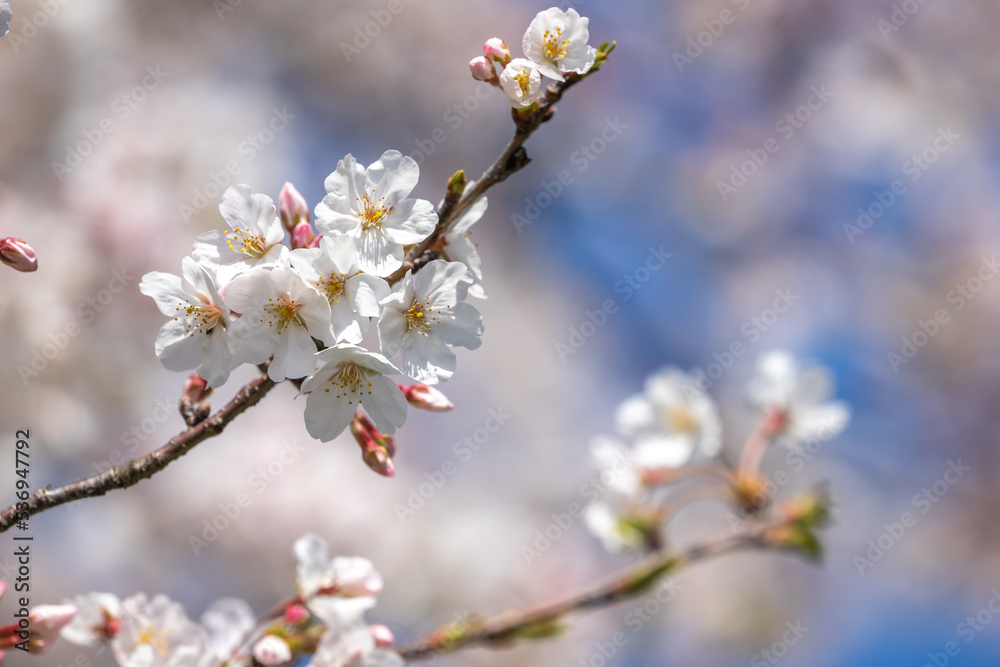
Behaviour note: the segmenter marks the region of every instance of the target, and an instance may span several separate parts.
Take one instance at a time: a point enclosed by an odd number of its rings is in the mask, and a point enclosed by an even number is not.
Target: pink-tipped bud
[[[31,651],[43,651],[58,637],[61,630],[72,621],[78,611],[74,605],[40,605],[30,610],[29,621],[30,638],[29,645]]]
[[[481,81],[492,82],[498,79],[491,62],[482,55],[471,60],[469,65],[471,73],[474,79]]]
[[[316,235],[315,237],[308,247],[311,248],[318,248],[323,237],[322,235]]]
[[[310,614],[304,605],[295,604],[286,608],[284,615],[285,622],[289,625],[296,626],[301,624],[308,620]]]
[[[370,625],[369,630],[374,640],[376,647],[380,649],[386,649],[391,647],[395,641],[394,636],[390,629],[383,625]]]
[[[279,197],[279,214],[284,227],[291,233],[302,221],[308,223],[310,220],[310,212],[307,204],[304,198],[290,182],[286,182],[281,191]]]
[[[303,221],[296,226],[292,232],[292,248],[309,248],[316,237],[309,222]]]
[[[510,50],[504,40],[495,37],[489,39],[484,43],[483,50],[484,56],[488,59],[495,60],[505,66],[510,62],[511,58]]]
[[[351,431],[362,450],[363,460],[369,468],[381,475],[388,477],[394,477],[394,465],[392,459],[395,453],[394,437],[379,432],[367,417],[359,413],[355,415],[351,423]]]
[[[292,660],[292,653],[287,643],[282,639],[274,635],[266,635],[255,644],[252,650],[253,657],[259,663],[265,667],[274,667],[288,663]]]
[[[440,391],[433,387],[418,383],[410,386],[399,385],[410,405],[416,408],[432,412],[446,412],[451,410],[455,407],[446,396]]]
[[[10,267],[22,272],[32,272],[37,270],[38,266],[37,257],[33,249],[23,240],[11,237],[0,240],[0,261]]]
[[[183,390],[183,398],[193,404],[199,403],[207,399],[212,394],[212,389],[208,387],[206,380],[196,373],[188,377],[185,382]]]

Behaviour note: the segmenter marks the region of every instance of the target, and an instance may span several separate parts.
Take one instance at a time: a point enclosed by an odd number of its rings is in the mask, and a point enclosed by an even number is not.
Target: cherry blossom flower
[[[192,256],[201,264],[218,269],[219,284],[225,285],[232,279],[251,268],[276,266],[289,250],[282,243],[285,232],[277,215],[273,201],[264,194],[254,194],[248,185],[231,186],[224,194],[219,208],[230,229],[207,232],[196,237]]]
[[[158,595],[150,599],[142,592],[123,601],[122,629],[111,642],[112,652],[121,667],[216,667],[221,663],[210,648],[205,630],[188,618],[182,606],[163,595]]]
[[[156,355],[167,370],[180,371],[197,369],[198,374],[205,379],[210,387],[218,387],[226,382],[233,367],[229,345],[228,327],[230,322],[229,309],[220,294],[213,272],[189,258],[183,258],[181,277],[161,272],[151,272],[142,277],[140,292],[154,299],[161,312],[171,318],[160,330],[155,345]]]
[[[30,635],[29,642],[29,648],[31,652],[41,652],[48,648],[54,640],[60,636],[60,632],[72,621],[77,612],[76,606],[71,604],[63,604],[61,605],[39,605],[32,608],[28,619]]]
[[[329,626],[342,626],[360,619],[365,611],[376,604],[376,596],[382,591],[383,585],[381,577],[369,560],[358,557],[342,557],[330,558],[327,542],[313,534],[307,534],[295,542],[293,549],[297,560],[297,571],[296,584],[300,595],[312,613]]]
[[[226,289],[227,303],[236,312],[241,313],[241,317],[233,322],[231,336],[234,361],[238,363],[263,363],[273,354],[273,359],[268,369],[269,377],[276,382],[289,378],[304,377],[314,371],[316,346],[312,339],[316,338],[329,346],[335,343],[330,323],[331,311],[327,298],[290,269],[280,267],[269,270],[254,270],[235,279]]]
[[[424,239],[433,231],[438,219],[431,202],[407,197],[419,181],[419,168],[415,160],[403,156],[399,151],[389,150],[366,169],[357,163],[353,155],[348,155],[338,163],[337,169],[327,178],[325,184],[328,194],[316,208],[316,229],[323,235],[345,234],[356,241],[359,253],[359,266],[364,272],[385,276],[402,266],[404,245],[418,243]]]
[[[318,248],[297,249],[290,252],[290,260],[296,273],[325,296],[329,302],[331,311],[331,323],[335,340],[359,344],[369,330],[370,318],[379,316],[379,302],[388,296],[390,289],[388,283],[381,278],[360,271],[356,246],[349,236],[323,237]]]
[[[94,592],[78,596],[64,602],[77,607],[77,613],[70,624],[62,629],[61,635],[65,640],[78,645],[95,647],[113,638],[121,629],[120,619],[123,613],[122,605],[114,594]]]
[[[221,598],[210,605],[202,615],[200,621],[201,625],[206,631],[209,645],[217,657],[223,661],[229,660],[236,649],[240,647],[243,640],[256,623],[256,617],[248,603],[238,598]]]
[[[541,97],[542,93],[540,71],[532,61],[522,58],[512,59],[499,76],[499,82],[514,109],[521,109],[532,105]]]
[[[265,636],[256,642],[252,650],[252,654],[255,660],[265,667],[277,667],[290,662],[293,656],[287,643],[279,637],[270,634]]]
[[[661,517],[659,506],[651,502],[644,484],[643,472],[636,464],[633,457],[620,442],[609,438],[599,437],[592,443],[592,459],[600,474],[600,479],[604,492],[601,498],[589,504],[584,510],[584,521],[591,533],[600,539],[607,550],[613,552],[638,549],[647,544],[649,535],[657,530]]]
[[[646,379],[645,392],[625,400],[618,408],[616,418],[619,434],[635,442],[634,458],[643,468],[672,468],[687,464],[693,457],[712,458],[721,449],[721,421],[714,400],[696,386],[696,379],[675,368],[665,368]]]
[[[379,649],[369,628],[363,621],[356,621],[345,626],[329,628],[324,634],[310,663],[310,667],[403,667],[404,661],[395,653]]]
[[[782,351],[774,351],[763,355],[758,359],[757,372],[749,387],[749,400],[752,405],[766,415],[770,413],[777,416],[777,440],[792,448],[808,440],[827,440],[840,433],[846,426],[850,417],[849,408],[842,402],[830,400],[833,390],[833,380],[828,370],[818,365],[804,367],[789,353]]]
[[[464,264],[468,270],[467,278],[471,283],[467,294],[475,298],[486,299],[486,294],[481,283],[483,277],[482,268],[482,262],[476,244],[472,242],[470,232],[471,227],[482,218],[488,208],[488,200],[484,195],[474,202],[454,222],[444,237],[445,245],[443,253],[444,258]],[[465,189],[469,191],[474,187],[475,182],[469,182]]]
[[[451,346],[460,346],[471,350],[479,347],[484,329],[482,316],[476,308],[463,302],[468,288],[466,267],[460,263],[434,259],[415,275],[408,271],[402,282],[402,288],[382,301],[383,313],[378,325],[381,348],[384,354],[391,356],[401,353],[404,372],[419,382],[431,385],[448,379],[453,375],[457,362]]]
[[[384,376],[399,374],[399,370],[383,356],[353,345],[341,344],[319,352],[314,356],[325,364],[302,384],[301,391],[308,394],[305,411],[305,424],[311,436],[325,442],[334,439],[349,426],[358,408],[363,406],[380,433],[392,435],[406,420],[407,401],[397,384]]]
[[[564,74],[570,72],[585,74],[593,65],[596,58],[596,48],[588,46],[589,36],[589,19],[581,17],[575,9],[569,9],[565,12],[557,8],[551,8],[538,14],[532,21],[523,38],[522,47],[527,58],[533,61],[543,75],[560,81],[564,80]]]

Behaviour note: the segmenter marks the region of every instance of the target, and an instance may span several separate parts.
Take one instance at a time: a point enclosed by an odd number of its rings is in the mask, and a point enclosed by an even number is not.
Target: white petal
[[[167,370],[176,371],[194,370],[202,362],[202,344],[201,335],[190,336],[183,320],[172,320],[163,325],[158,334],[155,344],[155,354]]]
[[[193,295],[188,294],[183,288],[181,278],[175,275],[161,272],[150,272],[143,276],[139,288],[141,293],[154,299],[157,306],[163,314],[172,317],[177,315],[176,307],[180,304],[186,304],[190,302]]]
[[[397,310],[386,308],[383,313],[378,323],[380,347],[383,354],[390,357],[394,356],[400,351],[408,325],[405,316]]]
[[[407,412],[407,400],[397,384],[384,376],[379,375],[371,378],[371,395],[365,397],[363,403],[364,408],[380,432],[389,435],[394,434],[397,428],[401,427],[405,423]]]
[[[389,150],[384,153],[380,159],[367,168],[367,182],[373,187],[377,197],[385,197],[389,204],[395,205],[407,197],[417,184],[419,177],[419,166],[413,158],[406,156],[395,150]]]

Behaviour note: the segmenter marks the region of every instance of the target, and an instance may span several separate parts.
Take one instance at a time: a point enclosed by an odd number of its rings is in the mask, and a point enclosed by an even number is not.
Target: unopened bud
[[[506,43],[502,39],[494,37],[487,40],[484,44],[483,50],[484,56],[488,59],[495,60],[505,66],[511,61],[511,53]]]
[[[449,180],[447,186],[447,191],[449,196],[453,196],[457,199],[461,197],[464,192],[467,185],[467,179],[464,170],[457,170]]]
[[[308,248],[316,237],[309,222],[307,221],[301,221],[294,229],[292,233],[292,248]]]
[[[394,635],[388,627],[384,625],[370,625],[369,630],[375,642],[376,648],[385,649],[390,647],[395,643]]]
[[[371,421],[364,415],[356,414],[351,423],[351,431],[362,450],[363,460],[369,468],[381,475],[388,477],[394,477],[394,467],[392,459],[395,453],[394,437],[379,432]]]
[[[491,82],[498,81],[498,78],[491,62],[486,57],[480,56],[471,60],[469,64],[470,71],[474,79],[480,81]]]
[[[39,605],[31,610],[29,617],[29,627],[30,633],[29,648],[33,651],[43,651],[58,637],[61,630],[72,621],[77,612],[77,608],[73,605]]]
[[[315,237],[308,247],[311,248],[318,248],[320,245],[321,241],[323,237],[322,235],[316,235]]]
[[[307,223],[310,221],[310,212],[307,204],[304,198],[290,182],[286,182],[281,191],[279,197],[279,213],[283,225],[290,233],[303,221]]]
[[[452,410],[454,406],[446,396],[440,391],[433,387],[418,383],[410,386],[399,385],[410,405],[416,408],[432,412],[444,412]]]
[[[279,665],[284,665],[292,660],[292,653],[287,643],[282,639],[274,635],[266,635],[255,644],[252,650],[252,654],[255,660],[265,667],[275,667]]]
[[[309,618],[310,614],[305,606],[300,604],[294,604],[285,609],[284,619],[287,624],[294,626],[304,623]]]
[[[38,264],[36,255],[33,249],[23,240],[11,237],[0,240],[0,261],[14,269],[23,272],[32,272],[37,270]]]
[[[192,403],[198,403],[208,398],[212,394],[212,389],[208,387],[206,380],[196,373],[188,377],[185,382],[183,390],[183,398]]]

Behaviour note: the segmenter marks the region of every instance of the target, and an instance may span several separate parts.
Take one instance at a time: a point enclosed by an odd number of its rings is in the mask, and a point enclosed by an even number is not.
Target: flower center
[[[562,40],[558,39],[562,36],[562,27],[557,27],[554,32],[546,30],[543,35],[543,41],[545,56],[548,59],[553,61],[561,59],[566,56],[571,40],[567,39]]]
[[[348,398],[349,405],[353,404],[355,400],[360,405],[365,394],[370,396],[372,384],[369,377],[369,370],[353,362],[346,362],[330,380],[331,387],[337,392],[335,398]],[[332,390],[328,386],[324,391],[328,393]]]
[[[166,657],[168,652],[168,643],[167,639],[171,633],[164,631],[160,631],[150,624],[147,623],[146,627],[139,631],[136,641],[138,645],[148,644],[161,656]]]
[[[185,331],[188,337],[193,337],[200,334],[205,334],[212,330],[219,323],[222,312],[204,295],[198,293],[201,303],[189,302],[179,302],[175,310],[176,315],[173,321],[178,321],[181,317],[185,317]]]
[[[433,329],[432,325],[440,323],[440,319],[434,316],[437,314],[430,307],[430,296],[423,299],[414,299],[409,309],[403,313],[407,320],[407,331],[413,331],[415,328],[420,335],[428,335]]]
[[[694,434],[699,430],[699,426],[698,422],[688,409],[681,407],[672,407],[664,410],[662,417],[665,424],[675,431],[684,434]]]
[[[332,305],[336,305],[343,294],[345,289],[345,274],[342,273],[338,274],[331,274],[326,277],[320,276],[320,280],[316,283],[316,287],[327,296],[328,300]]]
[[[290,324],[303,325],[298,315],[299,305],[286,296],[268,298],[268,303],[264,306],[263,313],[264,317],[260,319],[262,323],[266,321],[269,327],[273,327],[277,326],[277,332],[279,336]]]
[[[362,226],[365,228],[381,228],[382,223],[393,207],[382,197],[377,198],[374,187],[370,195],[367,193],[356,199],[358,206],[358,212],[362,219]]]
[[[255,233],[249,228],[239,228],[231,232],[227,230],[225,232],[227,246],[233,251],[256,258],[260,258],[267,252],[268,248],[265,238]]]
[[[517,74],[515,74],[513,78],[517,81],[520,87],[522,94],[528,94],[530,91],[530,72],[527,70],[523,70]]]

